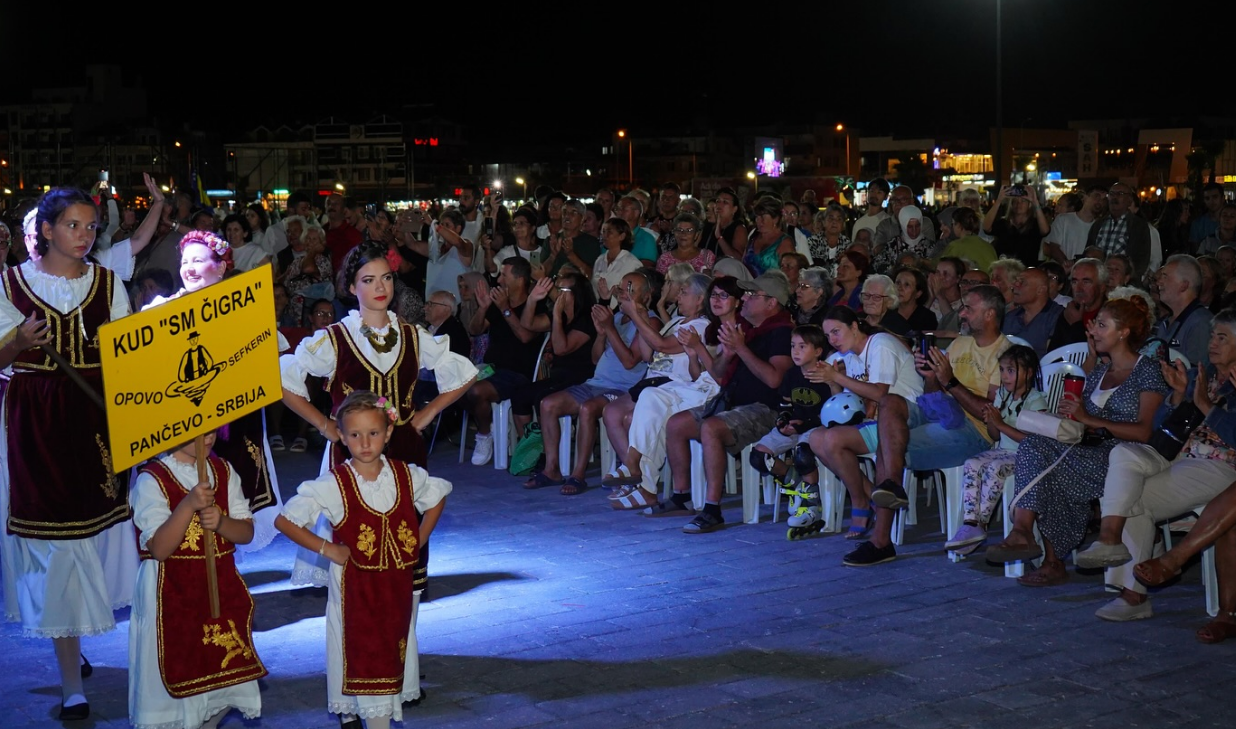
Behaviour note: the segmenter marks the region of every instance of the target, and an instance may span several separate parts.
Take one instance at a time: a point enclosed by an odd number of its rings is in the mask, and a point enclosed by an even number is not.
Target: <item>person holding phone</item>
[[[1028,267],[1034,266],[1040,257],[1042,241],[1052,230],[1043,211],[1033,186],[1007,185],[1001,188],[995,203],[983,217],[982,230],[994,236],[994,247],[997,255],[1016,258]],[[1003,217],[997,218],[1002,207],[1007,202],[1007,208]]]

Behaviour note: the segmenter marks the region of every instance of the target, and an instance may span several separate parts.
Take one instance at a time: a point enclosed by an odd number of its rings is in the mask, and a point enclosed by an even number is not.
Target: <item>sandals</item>
[[[1143,584],[1149,587],[1157,587],[1180,575],[1180,570],[1170,571],[1165,567],[1159,558],[1155,558],[1137,564],[1133,569],[1135,578]]]
[[[855,508],[851,508],[851,524],[849,529],[843,537],[848,540],[856,540],[865,539],[873,526],[874,509],[869,508],[865,509]],[[853,520],[857,518],[866,518],[866,524],[860,527],[853,524]]]
[[[1196,636],[1198,641],[1207,644],[1214,644],[1222,642],[1229,638],[1236,638],[1236,623],[1226,620],[1215,619],[1211,621],[1205,626],[1197,631]]]
[[[1007,538],[998,545],[987,549],[986,556],[987,561],[995,563],[1005,563],[1019,561],[1031,561],[1037,559],[1043,555],[1043,549],[1032,540],[1028,546],[1010,544]]]
[[[1063,567],[1063,563],[1058,570],[1050,569],[1043,567],[1032,571],[1019,578],[1018,583],[1024,586],[1035,587],[1047,587],[1061,585],[1068,581],[1069,577],[1069,573]]]
[[[293,441],[289,449],[290,452],[295,453],[302,453],[306,451],[308,447],[308,441],[303,437],[296,437]]]
[[[644,509],[648,507],[653,507],[659,503],[656,494],[652,494],[639,487],[634,487],[629,493],[617,499],[611,501],[612,508],[616,510],[629,510]]]
[[[270,437],[268,441],[269,447],[272,452],[282,452],[286,450],[283,437],[280,435],[275,435]]]
[[[585,481],[570,475],[565,480],[560,489],[560,494],[564,496],[571,496],[580,494],[587,489],[587,485]]]
[[[644,516],[654,518],[676,516],[694,516],[696,512],[689,502],[683,506],[672,500],[667,502],[662,502],[650,507],[646,508],[643,513]]]
[[[548,477],[543,471],[537,471],[522,485],[526,489],[535,489],[552,486],[562,487],[566,482],[565,478],[556,480]]]
[[[642,475],[631,476],[623,466],[616,475],[606,475],[602,480],[602,487],[609,489],[615,489],[627,486],[637,486],[642,483]]]

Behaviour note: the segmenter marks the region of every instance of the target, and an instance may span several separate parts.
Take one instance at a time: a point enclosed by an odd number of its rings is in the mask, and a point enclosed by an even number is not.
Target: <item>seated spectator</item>
[[[606,405],[624,395],[645,376],[647,365],[639,347],[632,344],[639,330],[635,318],[642,318],[646,326],[655,330],[660,327],[660,321],[651,316],[648,308],[652,295],[648,279],[642,272],[627,273],[615,288],[625,310],[618,316],[606,306],[594,305],[588,313],[597,332],[590,354],[596,362],[595,374],[585,381],[544,397],[539,404],[539,420],[544,443],[545,465],[525,483],[525,488],[559,486],[561,495],[577,495],[587,488],[585,477],[596,439],[599,420]],[[562,437],[571,437],[570,432],[562,432],[558,418],[569,415],[577,419],[575,458],[569,474],[564,479],[559,458],[559,447]]]
[[[1030,267],[1013,282],[1012,291],[1013,308],[1007,312],[1002,330],[1005,335],[1019,337],[1027,341],[1040,358],[1049,351],[1062,344],[1068,337],[1067,324],[1062,316],[1064,308],[1050,299],[1046,272],[1040,269]]]
[[[1216,230],[1201,240],[1195,251],[1198,256],[1216,253],[1222,246],[1236,244],[1236,204],[1228,202],[1223,204],[1218,213],[1218,226]]]
[[[484,465],[493,457],[494,441],[491,433],[492,417],[491,405],[514,397],[517,393],[530,387],[544,339],[543,334],[550,329],[549,315],[536,302],[529,302],[531,268],[527,260],[519,256],[504,260],[497,287],[492,289],[482,280],[475,285],[475,295],[478,306],[467,325],[472,335],[488,334],[489,340],[483,359],[484,364],[491,365],[492,374],[476,382],[465,396],[465,405],[470,411],[477,428],[476,441],[471,461],[473,465]]]
[[[795,251],[795,242],[793,236],[785,233],[781,227],[783,210],[779,201],[771,197],[765,197],[757,202],[753,210],[755,231],[748,240],[748,246],[742,258],[743,262],[755,277],[769,270],[778,268],[781,254]]]
[[[920,228],[918,232],[910,234],[910,238],[917,240],[924,250],[929,250],[934,244],[936,237],[934,226],[930,219],[923,218],[920,210],[917,218],[911,212],[904,220],[900,214],[903,209],[915,205],[915,195],[909,186],[899,185],[890,192],[888,209],[889,217],[881,221],[875,228],[872,239],[873,265],[877,270],[886,270],[893,267],[898,255],[906,251],[903,245],[907,232],[906,225],[910,219],[918,219]],[[858,240],[856,231],[854,240]]]
[[[850,240],[845,235],[846,215],[844,209],[835,203],[830,203],[827,207],[816,213],[815,218],[816,233],[807,241],[812,266],[823,268],[827,277],[834,277],[837,262],[841,253],[850,246]]]
[[[1080,206],[1072,212],[1058,212],[1051,224],[1051,229],[1043,242],[1043,250],[1046,258],[1059,265],[1063,266],[1083,254],[1090,229],[1097,218],[1103,215],[1107,202],[1106,190],[1102,185],[1093,184],[1086,188],[1084,196],[1068,193],[1080,197]]]
[[[1033,266],[1040,258],[1043,238],[1049,234],[1051,229],[1038,200],[1035,188],[1031,185],[1009,185],[1001,188],[996,200],[983,219],[982,230],[994,236],[994,248],[997,255],[1018,260],[1026,267]],[[1006,203],[1008,207],[1004,216],[998,218],[998,214]]]
[[[614,290],[627,274],[642,268],[642,263],[630,252],[634,239],[631,230],[625,221],[620,218],[612,218],[603,224],[601,229],[604,252],[597,256],[592,266],[591,279],[596,299],[605,305],[618,293]],[[564,219],[568,221],[571,215],[569,211]]]
[[[285,218],[277,224],[268,229],[268,232],[279,231],[282,235],[280,241],[284,245],[273,258],[274,266],[274,277],[277,281],[284,278],[296,252],[303,252],[304,246],[301,237],[306,224],[305,218],[298,215],[292,215]]]
[[[148,305],[157,297],[168,298],[177,290],[171,273],[165,270],[147,268],[134,280],[132,305],[134,311],[140,311]]]
[[[1089,326],[1107,299],[1107,269],[1101,260],[1093,258],[1082,258],[1075,262],[1070,273],[1069,282],[1073,297],[1062,316],[1069,326],[1064,344],[1086,342]]]
[[[894,272],[896,295],[896,303],[883,318],[881,326],[891,332],[904,337],[911,332],[935,331],[939,323],[935,315],[927,306],[930,296],[927,277],[916,267],[903,267]]]
[[[511,398],[512,419],[518,433],[523,433],[533,416],[533,407],[548,395],[584,382],[595,369],[592,348],[597,332],[591,316],[592,308],[596,303],[591,286],[584,274],[565,270],[554,279],[546,278],[538,282],[529,294],[529,303],[535,306],[547,298],[551,303],[550,350],[554,356],[549,378],[540,379],[514,393]],[[524,328],[535,328],[537,316],[531,308],[525,308],[521,322]],[[564,211],[564,222],[568,217]]]
[[[271,257],[267,251],[258,244],[253,243],[253,235],[248,221],[243,215],[233,214],[226,217],[223,222],[223,236],[227,241],[232,250],[234,269],[239,272],[245,272],[270,262]]]
[[[283,250],[288,254],[282,280],[285,284],[291,298],[292,316],[298,321],[303,321],[305,304],[321,298],[334,299],[336,292],[333,282],[334,276],[329,257],[326,253],[324,229],[316,226],[303,226],[298,238],[289,238],[289,246]],[[289,228],[289,234],[298,227],[292,224]]]
[[[840,355],[830,358],[830,364],[839,359],[842,368],[824,367],[808,378],[830,383],[834,394],[847,391],[863,399],[870,414],[889,393],[904,399],[916,410],[918,397],[923,391],[923,378],[915,370],[914,359],[906,345],[895,337],[874,327],[845,307],[834,307],[827,313],[823,327],[829,343]],[[845,538],[851,540],[863,538],[874,525],[870,502],[872,485],[859,468],[858,456],[874,452],[878,435],[876,421],[865,416],[863,422],[856,425],[839,425],[817,429],[808,435],[813,453],[842,481],[849,493],[852,505],[850,529]]]
[[[513,240],[509,241],[490,259],[486,260],[488,273],[493,274],[499,271],[502,262],[514,256],[518,256],[528,260],[533,270],[534,279],[537,280],[544,275],[542,264],[548,253],[548,249],[536,235],[537,215],[534,210],[525,207],[515,211],[511,216],[511,231]]]
[[[1236,571],[1236,489],[1234,482],[1209,503],[1190,531],[1161,557],[1143,561],[1132,568],[1138,582],[1149,587],[1159,587],[1178,577],[1185,566],[1202,551],[1213,545],[1218,583],[1218,615],[1196,633],[1197,640],[1207,644],[1219,643],[1236,636],[1236,591],[1233,587],[1232,576]]]
[[[659,287],[661,292],[656,305],[656,315],[663,321],[668,321],[677,315],[677,301],[683,285],[696,273],[688,263],[675,263],[669,267],[666,273],[663,285]],[[646,273],[651,270],[644,268]]]
[[[749,269],[738,258],[719,258],[714,265],[713,273],[714,277],[727,277],[734,278],[740,281],[750,281],[754,279]]]
[[[962,259],[946,255],[938,261],[935,271],[928,276],[928,288],[931,299],[929,306],[931,312],[937,317],[937,328],[947,331],[957,331],[959,327],[959,311],[963,302],[961,284],[962,278],[967,272],[967,266]]]
[[[672,233],[676,243],[675,247],[661,254],[657,260],[656,270],[664,275],[674,263],[687,263],[695,272],[704,273],[711,270],[716,259],[715,255],[712,251],[699,248],[704,226],[700,218],[691,213],[684,212],[677,215],[673,221]]]
[[[801,270],[809,266],[807,257],[800,253],[796,252],[782,254],[780,261],[780,270],[786,277],[791,291],[795,290],[799,282],[799,278]]]
[[[1029,434],[1019,445],[1015,468],[1017,496],[1011,533],[998,547],[988,550],[988,560],[998,562],[1043,559],[1040,567],[1018,579],[1026,586],[1052,586],[1069,579],[1061,557],[1080,545],[1092,514],[1091,501],[1102,497],[1111,452],[1120,442],[1145,443],[1151,435],[1153,417],[1168,390],[1157,359],[1137,354],[1150,332],[1150,313],[1141,297],[1125,300],[1112,300],[1103,305],[1089,331],[1090,355],[1083,367],[1088,372],[1081,400],[1061,398],[1059,413],[1081,422],[1093,435],[1095,440],[1070,446],[1052,438]],[[1042,549],[1036,544],[1033,531],[1036,522],[1042,537]],[[1110,361],[1099,363],[1096,352],[1105,352]]]
[[[586,280],[591,280],[593,273],[593,266],[602,254],[601,242],[584,232],[582,228],[585,211],[583,203],[578,200],[568,200],[563,204],[561,212],[562,227],[556,234],[550,237],[548,242],[549,250],[548,258],[545,268],[548,274],[558,274],[567,264],[583,274]],[[620,275],[613,280],[620,280]]]
[[[772,430],[757,441],[750,455],[750,463],[759,473],[772,475],[783,493],[790,495],[787,524],[791,529],[790,538],[808,533],[822,528],[822,504],[818,484],[819,475],[816,459],[807,442],[807,436],[821,426],[821,408],[834,392],[827,381],[828,373],[818,380],[813,379],[818,369],[833,370],[821,360],[831,349],[821,328],[813,324],[795,327],[791,336],[791,358],[794,365],[785,373],[780,388],[781,401],[776,422]],[[792,466],[783,458],[787,454]]]
[[[689,483],[673,483],[674,495],[670,502],[657,504],[657,481],[665,456],[665,424],[673,414],[704,404],[719,392],[719,386],[708,370],[713,364],[719,342],[717,335],[723,323],[737,324],[742,292],[735,279],[716,279],[710,282],[703,274],[693,274],[680,291],[678,301],[680,315],[658,331],[639,318],[633,319],[639,328],[638,348],[651,358],[646,379],[605,407],[603,415],[608,435],[621,464],[602,483],[616,490],[609,498],[620,508],[635,508],[641,502],[647,504],[651,516],[694,515]]]
[[[946,246],[941,254],[942,258],[949,257],[970,260],[978,269],[987,270],[998,257],[992,244],[979,235],[980,221],[977,213],[967,207],[960,207],[954,212],[953,219],[954,230],[957,237]]]
[[[431,294],[425,305],[425,317],[428,331],[435,336],[448,336],[450,340],[449,349],[453,352],[465,358],[470,358],[471,348],[471,340],[465,327],[456,314],[457,308],[454,295],[447,291],[438,291]]]
[[[863,305],[863,318],[873,327],[883,327],[882,323],[888,313],[895,307],[897,299],[895,282],[887,276],[882,274],[876,274],[869,277],[864,281],[860,299]],[[902,334],[899,332],[891,332],[895,334]]]
[[[917,402],[891,391],[880,399],[876,466],[879,485],[872,491],[872,501],[877,507],[877,526],[872,538],[844,557],[843,563],[850,566],[866,566],[891,561],[897,557],[891,539],[893,509],[904,508],[909,502],[902,485],[903,471],[906,466],[918,470],[941,470],[962,465],[966,459],[990,447],[985,425],[981,419],[1000,385],[998,359],[1011,344],[1000,331],[1004,313],[1004,301],[998,290],[990,285],[973,287],[964,297],[959,320],[970,333],[956,338],[945,353],[933,346],[925,359],[919,351],[914,354],[916,370],[923,379],[925,393],[942,392],[964,410],[965,418],[956,428],[939,421],[929,422]]]
[[[1108,271],[1108,282],[1109,290],[1132,283],[1132,264],[1128,256],[1123,254],[1112,254],[1106,258],[1105,264]]]
[[[1045,395],[1036,388],[1039,377],[1040,356],[1025,345],[1013,345],[999,359],[1001,384],[994,401],[984,412],[983,418],[989,437],[1000,442],[994,448],[967,459],[962,468],[962,526],[946,544],[946,549],[961,555],[972,554],[986,541],[989,522],[1002,503],[1004,483],[1013,473],[1018,445],[1027,435],[1015,427],[1020,412],[1046,411],[1048,403]]]
[[[1048,282],[1048,294],[1050,299],[1065,307],[1072,301],[1072,297],[1066,293],[1068,278],[1063,266],[1054,261],[1043,261],[1038,267],[1046,274]]]
[[[716,221],[706,229],[701,248],[713,252],[719,261],[723,257],[741,259],[748,246],[748,229],[744,213],[736,191],[732,187],[718,189],[715,201]]]
[[[1027,269],[1018,259],[1005,258],[999,258],[988,269],[991,284],[1000,290],[1005,299],[1006,308],[1012,303],[1012,283]]]
[[[870,260],[864,255],[855,251],[851,248],[842,253],[838,262],[836,276],[833,282],[834,286],[834,292],[827,302],[828,307],[839,305],[848,306],[858,312],[862,311],[861,293],[863,283],[872,272]]]
[[[1157,276],[1160,300],[1172,311],[1172,316],[1159,322],[1154,331],[1154,336],[1167,342],[1170,348],[1177,350],[1193,365],[1209,364],[1208,346],[1212,314],[1199,300],[1202,272],[1195,258],[1182,254],[1178,254],[1170,257]]]
[[[714,374],[727,371],[731,363],[737,361],[733,374],[726,380],[718,401],[672,416],[666,427],[666,444],[676,491],[680,484],[689,484],[691,468],[690,441],[698,440],[702,446],[707,492],[703,511],[684,527],[684,533],[695,534],[714,531],[724,523],[720,506],[727,470],[726,459],[761,437],[775,425],[780,385],[792,362],[790,355],[791,318],[784,308],[790,298],[784,277],[766,274],[740,286],[747,292],[743,298],[742,316],[755,328],[745,332],[736,324],[723,325],[719,334],[722,349],[711,370]],[[762,217],[771,218],[773,214],[766,209]]]
[[[1219,302],[1225,283],[1222,279],[1220,265],[1215,257],[1207,255],[1196,258],[1197,262],[1201,269],[1201,289],[1197,298],[1203,307],[1211,308]]]
[[[654,233],[643,226],[643,222],[645,207],[639,197],[632,195],[627,195],[619,200],[615,209],[618,216],[626,222],[632,233],[633,241],[631,252],[645,266],[655,266],[656,261],[659,254],[657,237]]]
[[[832,282],[828,277],[824,268],[820,267],[811,267],[799,272],[799,282],[794,289],[796,304],[794,315],[796,323],[800,325],[813,324],[818,326],[822,323],[824,315],[828,309],[828,293],[832,288]]]
[[[1104,584],[1121,588],[1121,595],[1095,613],[1105,620],[1122,621],[1151,617],[1152,610],[1144,585],[1138,582],[1142,571],[1133,566],[1151,557],[1158,530],[1154,524],[1208,503],[1202,519],[1209,517],[1214,504],[1236,479],[1236,391],[1230,378],[1236,369],[1236,310],[1226,310],[1215,317],[1210,337],[1211,360],[1208,366],[1185,368],[1181,362],[1159,364],[1171,391],[1156,421],[1160,421],[1177,406],[1190,401],[1205,414],[1205,421],[1192,432],[1176,459],[1169,462],[1150,445],[1122,443],[1112,451],[1101,503],[1103,517],[1099,537],[1090,547],[1077,555],[1077,565],[1089,568],[1108,568]],[[1232,592],[1230,585],[1221,587],[1220,596]],[[1190,533],[1191,539],[1201,526],[1200,522]],[[1221,579],[1231,572],[1219,571]]]

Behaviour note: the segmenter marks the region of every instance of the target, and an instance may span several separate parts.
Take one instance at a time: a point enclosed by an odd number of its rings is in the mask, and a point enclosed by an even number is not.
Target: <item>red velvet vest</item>
[[[254,603],[245,583],[234,565],[234,545],[215,533],[203,530],[195,513],[179,548],[159,565],[157,618],[159,669],[165,688],[172,697],[182,698],[261,678],[268,674],[253,646],[252,626]],[[154,477],[173,511],[188,492],[166,465],[158,461],[150,461],[138,470]],[[211,455],[208,459],[209,478],[216,487],[216,503],[227,516],[230,466],[220,458]],[[210,617],[205,555],[205,539],[214,539],[220,614],[218,620]],[[148,551],[140,550],[141,559],[151,559]]]
[[[332,414],[336,411],[348,395],[355,390],[369,390],[394,402],[398,411],[395,428],[387,449],[388,457],[425,467],[427,463],[426,447],[422,437],[410,424],[416,410],[412,395],[419,375],[419,339],[416,327],[406,324],[399,324],[399,357],[390,371],[384,374],[376,369],[362,354],[343,323],[336,323],[326,328],[337,356],[335,372],[325,386],[332,399]],[[341,442],[332,447],[330,466],[335,467],[346,461],[349,455]]]
[[[395,504],[385,513],[377,512],[363,502],[354,472],[346,464],[331,471],[340,489],[345,507],[345,519],[333,525],[335,541],[347,545],[351,552],[350,560],[343,567],[341,581],[341,601],[344,669],[342,693],[346,695],[387,695],[401,692],[403,685],[408,633],[412,615],[414,570],[419,554],[419,531],[410,470],[404,462],[387,459],[395,477],[397,493]]]
[[[13,376],[4,401],[11,489],[8,533],[30,538],[53,539],[77,539],[89,537],[131,517],[127,499],[127,481],[113,475],[104,412],[94,405],[82,391],[41,349],[33,348],[20,353],[13,363]],[[92,265],[93,279],[87,296],[78,307],[64,315],[35,295],[18,266],[7,270],[3,277],[5,295],[24,316],[34,315],[48,322],[52,345],[97,391],[102,392],[98,328],[110,320],[112,295],[116,282],[111,270]]]

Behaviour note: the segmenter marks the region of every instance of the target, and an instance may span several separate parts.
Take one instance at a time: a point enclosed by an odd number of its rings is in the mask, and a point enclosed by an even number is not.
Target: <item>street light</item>
[[[343,184],[337,182],[335,185],[335,189],[338,191],[342,192],[346,189],[345,188]]]
[[[523,187],[523,192],[521,200],[526,200],[527,197],[526,192],[526,183],[525,179],[521,177],[515,178],[515,182]]]
[[[748,179],[754,182],[754,189],[757,194],[758,192],[758,177],[756,173],[752,171],[747,171],[746,175]]]
[[[627,130],[621,129],[617,131],[618,138],[627,138],[628,148],[628,172],[629,184],[633,187],[633,141],[627,137]]]
[[[837,132],[845,132],[846,148],[845,169],[845,173],[848,178],[850,175],[850,136],[842,123],[837,123],[835,128]]]

